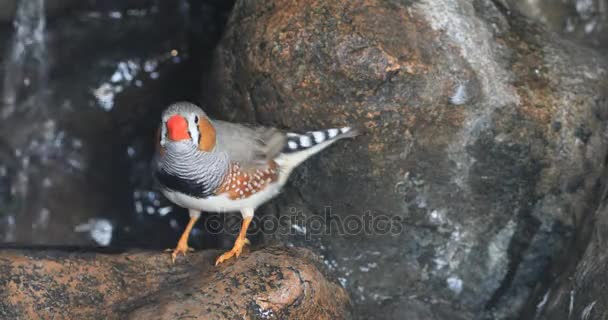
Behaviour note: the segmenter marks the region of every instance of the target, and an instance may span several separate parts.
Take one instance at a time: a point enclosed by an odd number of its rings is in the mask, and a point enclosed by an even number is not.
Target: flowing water
[[[58,11],[53,8],[58,3],[42,0],[20,0],[10,29],[0,18],[0,39],[8,39],[2,52],[0,118],[0,244],[94,246],[166,248],[174,245],[187,220],[187,212],[173,207],[156,192],[150,169],[155,133],[161,111],[170,103],[179,100],[195,101],[200,93],[203,61],[208,61],[217,42],[230,8],[222,2],[190,0],[171,1],[157,0],[135,1],[114,0],[94,1],[73,1],[70,10]],[[191,242],[199,247],[214,246],[213,239],[198,237],[195,229]]]
[[[14,34],[5,63],[5,71],[2,86],[2,102],[3,106],[2,113],[4,119],[14,112],[19,100],[25,98],[39,98],[47,87],[48,67],[48,54],[46,42],[46,27],[45,0],[28,0],[26,1],[19,1],[14,20]]]

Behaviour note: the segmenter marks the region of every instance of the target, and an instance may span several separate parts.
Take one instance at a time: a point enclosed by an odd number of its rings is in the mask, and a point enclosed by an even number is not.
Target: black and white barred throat
[[[156,174],[159,181],[164,187],[196,197],[207,197],[214,194],[222,183],[229,170],[230,161],[228,155],[222,152],[204,152],[199,150],[196,145],[189,141],[167,142],[164,147],[164,152],[159,161],[158,169]]]

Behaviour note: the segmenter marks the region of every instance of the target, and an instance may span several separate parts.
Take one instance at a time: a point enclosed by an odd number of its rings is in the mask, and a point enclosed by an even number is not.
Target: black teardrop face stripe
[[[200,182],[190,179],[176,176],[168,173],[162,169],[156,170],[156,176],[159,181],[162,185],[168,189],[182,193],[197,198],[206,198],[213,195],[212,190],[204,182]]]

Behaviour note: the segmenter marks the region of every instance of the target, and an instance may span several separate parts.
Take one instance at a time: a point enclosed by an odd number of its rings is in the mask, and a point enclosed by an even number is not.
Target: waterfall
[[[46,42],[46,29],[45,6],[44,0],[19,0],[13,23],[15,31],[4,62],[4,75],[2,91],[2,106],[1,114],[3,118],[10,116],[15,110],[18,103],[24,98],[37,98],[46,90],[48,71],[48,57]]]

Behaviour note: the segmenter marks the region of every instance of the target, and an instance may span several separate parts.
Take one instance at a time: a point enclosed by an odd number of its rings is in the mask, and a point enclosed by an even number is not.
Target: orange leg
[[[186,227],[177,244],[177,247],[173,250],[172,255],[172,262],[174,263],[176,258],[180,253],[184,255],[189,251],[192,251],[192,249],[188,247],[188,239],[192,229],[199,217],[199,214],[191,215],[190,220]]]
[[[246,237],[247,230],[250,223],[252,219],[252,215],[247,217],[244,217],[241,229],[232,249],[226,252],[216,259],[216,266],[225,261],[228,260],[234,256],[239,257],[245,244],[249,244],[249,240]]]

